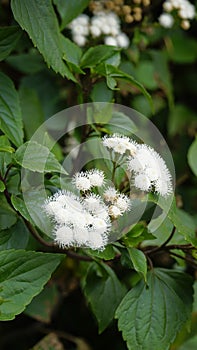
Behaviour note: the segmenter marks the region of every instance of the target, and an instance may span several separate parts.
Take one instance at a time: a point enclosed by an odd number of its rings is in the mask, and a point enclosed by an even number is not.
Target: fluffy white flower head
[[[123,135],[115,134],[111,135],[113,136],[104,136],[102,140],[103,141],[103,145],[108,148],[113,150],[113,151],[122,155],[128,150],[131,152],[134,152],[135,150],[135,143],[130,141],[131,140],[127,137]]]
[[[118,195],[117,190],[113,187],[108,187],[103,194],[104,199],[108,202],[112,202],[112,203],[116,200]]]
[[[84,192],[90,190],[90,189],[92,186],[90,181],[89,178],[88,178],[86,173],[80,172],[75,174],[73,182],[77,189]]]
[[[105,46],[106,45],[113,46],[117,47],[115,46],[119,46],[118,45],[116,38],[112,36],[106,36],[104,39]]]
[[[122,213],[123,213],[129,210],[131,205],[130,199],[126,196],[122,194],[120,194],[115,202],[115,205],[119,208]]]
[[[151,184],[150,180],[149,180],[148,176],[147,176],[143,174],[140,174],[136,176],[134,180],[135,187],[138,188],[143,191],[149,191]]]
[[[89,171],[88,176],[88,178],[92,187],[93,186],[99,187],[103,185],[104,181],[104,175],[103,171],[101,171],[97,169],[92,169],[94,170]]]
[[[109,214],[113,219],[117,219],[118,217],[122,215],[122,211],[120,209],[117,205],[111,205],[109,208]]]
[[[159,16],[159,21],[160,25],[164,27],[165,28],[170,28],[172,27],[174,23],[174,19],[173,16],[168,13],[164,13]]]
[[[117,35],[116,39],[119,47],[122,48],[128,48],[130,43],[128,36],[124,33],[121,33]]]

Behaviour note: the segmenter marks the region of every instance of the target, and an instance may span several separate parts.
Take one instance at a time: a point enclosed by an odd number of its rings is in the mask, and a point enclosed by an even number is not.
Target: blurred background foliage
[[[129,48],[121,50],[114,49],[108,62],[117,67],[121,72],[133,77],[148,91],[152,98],[154,107],[153,111],[147,98],[139,88],[125,79],[117,79],[117,87],[110,89],[104,73],[99,74],[98,68],[101,58],[95,56],[92,63],[90,57],[79,68],[78,61],[82,51],[87,52],[89,48],[103,43],[96,39],[91,41],[78,51],[73,62],[67,56],[68,71],[65,78],[48,67],[42,56],[34,45],[26,32],[21,30],[14,18],[9,1],[0,0],[0,69],[12,79],[19,93],[25,131],[25,139],[29,140],[38,127],[48,118],[61,110],[83,102],[105,101],[118,103],[135,109],[151,119],[166,139],[173,156],[176,172],[176,194],[177,206],[197,224],[197,143],[196,139],[197,131],[197,37],[197,22],[193,20],[190,27],[187,31],[182,29],[178,24],[168,29],[162,27],[158,24],[157,20],[162,10],[162,1],[152,1],[143,14],[142,20],[131,24],[123,21],[122,28],[130,40]],[[92,350],[102,349],[125,350],[126,346],[116,328],[115,322],[105,332],[98,336],[96,324],[88,308],[79,288],[79,276],[81,270],[86,269],[86,262],[80,263],[71,259],[67,259],[57,272],[52,282],[46,286],[42,293],[33,300],[24,313],[12,321],[0,324],[0,349],[5,350],[47,349]],[[71,7],[70,1],[54,1],[53,6],[64,36],[72,40],[71,34],[66,25],[69,21],[64,12],[72,19],[81,13],[91,14],[91,7],[88,1],[80,1],[76,13]],[[192,335],[188,341],[187,328],[183,330],[171,349],[192,350],[197,348],[197,301],[195,301],[192,325]],[[132,283],[137,278],[137,274],[132,274],[126,269],[123,276],[127,281],[132,278]],[[119,276],[124,272],[117,270]],[[132,1],[124,2],[130,5]],[[115,267],[117,262],[112,262]],[[59,160],[62,156],[60,151]]]

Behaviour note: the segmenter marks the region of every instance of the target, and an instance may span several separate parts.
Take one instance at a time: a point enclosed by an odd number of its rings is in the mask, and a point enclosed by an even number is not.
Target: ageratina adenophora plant
[[[196,322],[197,302],[197,235],[197,201],[196,76],[197,42],[196,1],[190,0],[30,0],[0,1],[0,319],[0,349],[107,350],[192,350],[197,348]]]
[[[54,231],[55,242],[61,247],[88,247],[94,250],[103,250],[110,241],[110,232],[116,219],[132,209],[132,200],[126,195],[123,186],[121,194],[114,186],[109,187],[105,185],[105,176],[103,172],[97,169],[93,169],[88,171],[82,171],[75,174],[72,181],[74,186],[79,192],[78,196],[69,191],[60,191],[56,193],[48,199],[44,207],[45,211],[53,220],[55,224]],[[103,137],[103,145],[110,150],[114,166],[113,176],[112,181],[115,177],[115,173],[116,167],[125,164],[128,174],[128,180],[137,188],[143,191],[149,192],[153,191],[165,197],[172,193],[172,187],[171,176],[165,162],[155,150],[144,144],[138,144],[127,137],[122,135],[114,134],[115,135]]]

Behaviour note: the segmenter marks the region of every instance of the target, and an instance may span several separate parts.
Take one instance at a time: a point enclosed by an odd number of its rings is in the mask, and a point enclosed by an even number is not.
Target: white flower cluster
[[[184,29],[189,29],[190,25],[189,21],[193,19],[195,16],[195,6],[192,4],[187,0],[168,0],[164,1],[163,6],[164,12],[160,15],[159,19],[159,23],[164,27],[166,28],[170,28],[173,26],[174,22],[174,18],[172,14],[170,14],[170,12],[175,11],[180,19],[181,19],[181,27]]]
[[[106,188],[103,194],[103,198],[89,191],[96,187],[101,187],[104,183],[104,173],[96,168],[90,171],[77,173],[73,179],[73,183],[75,186],[82,194],[77,196],[68,191],[60,191],[48,199],[44,206],[45,211],[53,220],[55,224],[54,233],[56,243],[62,247],[84,247],[96,250],[103,250],[108,241],[108,235],[112,224],[112,220],[117,218],[125,212],[130,209],[130,201],[128,197],[119,193],[115,188]]]
[[[129,150],[130,154],[136,153],[135,152],[137,148],[137,143],[134,141],[130,140],[130,138],[123,135],[115,134],[111,135],[113,136],[104,136],[103,141],[103,145],[108,148],[119,154],[123,155],[127,150],[128,152]]]
[[[70,23],[69,28],[71,29],[73,41],[80,46],[84,46],[87,42],[88,36],[92,36],[94,38],[100,37],[102,36],[106,45],[110,45],[122,48],[127,48],[129,45],[129,39],[126,34],[121,31],[120,20],[118,16],[113,12],[98,12],[91,18],[84,14],[80,15],[76,18]]]
[[[163,196],[166,196],[172,192],[172,187],[171,176],[169,171],[164,161],[156,151],[151,147],[144,144],[138,144],[132,140],[127,137],[120,135],[115,134],[111,136],[103,138],[103,145],[117,153],[121,154],[125,153],[127,157],[127,168],[134,176],[134,183],[135,187],[141,190],[149,192],[154,191]],[[122,147],[120,146],[122,142]],[[128,145],[126,148],[126,144]]]

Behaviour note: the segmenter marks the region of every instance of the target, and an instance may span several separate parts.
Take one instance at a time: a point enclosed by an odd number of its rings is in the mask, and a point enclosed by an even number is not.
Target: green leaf
[[[173,199],[173,201],[170,208],[169,209],[168,203],[164,200],[166,199],[160,198],[159,202],[157,203],[157,199],[155,195],[151,194],[150,196],[149,194],[149,200],[159,205],[163,210],[164,212],[177,229],[178,232],[183,236],[184,236],[185,240],[191,243],[195,246],[197,246],[197,242],[195,230],[196,226],[194,221],[192,217],[189,214],[182,210],[177,208],[175,203],[175,199]]]
[[[183,133],[188,132],[188,128],[191,127],[191,123],[195,123],[196,119],[196,115],[191,109],[186,106],[182,104],[176,104],[173,109],[172,109],[168,119],[168,130],[169,134],[171,137],[177,134],[179,135],[183,135]]]
[[[15,210],[19,212],[26,220],[32,223],[33,223],[33,222],[25,205],[24,200],[19,197],[18,197],[13,194],[11,197],[11,201],[13,206]]]
[[[195,61],[197,57],[197,45],[196,40],[182,31],[178,30],[179,31],[175,31],[171,32],[171,34],[169,38],[165,38],[167,39],[166,44],[167,42],[166,48],[168,52],[170,59],[175,62],[178,63],[184,64],[185,63],[190,63],[195,62]]]
[[[137,126],[134,123],[128,116],[121,112],[115,111],[114,111],[109,123],[105,125],[105,128],[111,133],[120,133],[127,136],[131,136],[133,133],[134,135],[137,130]]]
[[[26,53],[22,54],[14,55],[9,56],[6,60],[6,64],[7,63],[12,67],[21,72],[27,74],[33,74],[41,71],[45,69],[46,67],[42,57],[38,52],[37,50],[33,49],[33,52],[31,53]]]
[[[113,92],[109,89],[104,81],[102,81],[95,84],[94,85],[90,95],[93,102],[111,102],[113,97]]]
[[[0,72],[0,128],[13,143],[17,147],[21,145],[23,141],[23,129],[21,113],[18,95],[13,83],[6,75]]]
[[[60,33],[57,18],[51,2],[51,0],[43,0],[42,2],[38,0],[31,1],[27,0],[11,0],[11,6],[14,16],[16,20],[24,30],[26,30],[31,39],[40,52],[43,56],[48,66],[52,68],[56,73],[60,73],[63,77],[65,76],[69,79],[76,81],[76,80],[66,65],[63,60],[63,52]]]
[[[4,60],[10,53],[15,47],[22,34],[22,32],[19,26],[13,26],[9,27],[1,27],[0,30],[0,61]]]
[[[81,59],[81,63],[80,63],[82,68],[86,68],[93,67],[97,65],[111,57],[119,50],[115,47],[104,45],[97,45],[97,46],[89,48],[84,54]],[[115,66],[110,66],[113,67]]]
[[[112,65],[106,64],[100,64],[96,67],[95,71],[99,74],[106,77],[108,87],[111,89],[115,89],[116,84],[117,86],[116,79],[121,79],[129,83],[137,88],[141,92],[142,92],[147,99],[150,105],[152,110],[153,110],[153,104],[152,99],[150,95],[141,83],[135,79],[132,75],[126,73],[116,67]]]
[[[171,79],[170,69],[167,56],[165,51],[161,51],[151,50],[150,52],[154,69],[154,73],[155,79],[157,82],[158,87],[159,87],[163,90],[166,95],[168,99],[169,105],[172,109],[174,103],[173,90],[172,77]]]
[[[104,264],[100,264],[92,263],[89,268],[86,278],[84,289],[84,293],[91,308],[97,320],[99,328],[99,334],[107,327],[114,317],[114,314],[117,307],[125,294],[125,287],[121,284],[113,270],[108,266]]]
[[[0,169],[2,176],[4,176],[7,170],[7,166],[11,163],[12,157],[10,153],[12,152],[10,151],[16,151],[10,145],[10,143],[8,139],[5,135],[1,135],[3,136],[0,136]]]
[[[0,231],[9,228],[15,224],[17,220],[17,216],[13,209],[11,207],[7,202],[4,195],[1,192],[0,194],[0,204],[1,202],[0,211]]]
[[[116,252],[115,248],[111,245],[107,245],[105,249],[102,251],[97,251],[89,249],[86,249],[86,253],[91,256],[94,257],[95,257],[106,260],[111,260],[115,257],[116,253]]]
[[[15,157],[16,162],[22,166],[23,168],[28,169],[32,171],[36,171],[40,173],[60,172],[61,173],[67,174],[67,173],[57,160],[54,155],[54,154],[50,152],[48,148],[34,141],[29,141],[24,144],[16,150]]]
[[[129,253],[130,258],[133,264],[135,270],[143,275],[145,281],[146,281],[147,269],[147,262],[146,258],[144,254],[141,250],[134,248],[127,248]]]
[[[26,137],[29,140],[36,131],[44,121],[45,120],[44,115],[43,109],[41,103],[41,102],[35,89],[27,88],[22,86],[19,90],[19,96],[21,104],[22,115]]]
[[[59,13],[61,17],[62,21],[61,25],[61,29],[64,29],[69,22],[83,12],[83,11],[87,6],[89,4],[89,0],[74,0],[70,1],[60,0],[53,0],[54,3],[57,7]]]
[[[1,231],[0,234],[0,250],[13,249],[25,249],[27,245],[29,238],[29,232],[23,222],[19,219],[12,227],[6,230]]]
[[[154,66],[153,62],[147,60],[139,63],[135,71],[136,77],[147,89],[153,90],[157,89],[158,85],[155,79],[155,74],[154,76],[155,71],[154,70]]]
[[[53,311],[58,302],[59,293],[55,285],[46,285],[42,292],[35,297],[27,307],[25,311],[25,314],[39,321],[39,322],[50,323],[52,314]]]
[[[14,319],[16,315],[20,314],[36,295],[40,293],[46,283],[49,279],[52,273],[61,261],[63,257],[62,255],[20,250],[8,250],[0,252],[0,295],[5,301],[0,307],[0,320],[2,321]]]
[[[46,199],[46,195],[45,190],[41,189],[37,188],[39,189],[30,189],[30,190],[23,193],[24,200],[14,195],[11,196],[11,198],[12,204],[17,211],[28,221],[32,223],[32,224],[36,226],[47,235],[47,236],[52,237],[52,233],[53,227],[49,218],[44,211],[43,208],[44,203]]]
[[[180,347],[179,346],[179,350],[196,350],[197,346],[197,335],[188,340]]]
[[[82,55],[82,51],[80,47],[70,40],[62,35],[61,36],[61,40],[63,51],[63,59],[67,62],[69,66],[73,71],[78,73],[85,74],[81,69],[79,66],[80,62],[80,59]]]
[[[192,296],[193,292],[192,285],[192,280],[190,276],[178,271],[161,269],[158,268],[148,273],[147,278],[148,288],[143,280],[139,283],[131,290],[127,294],[119,306],[116,312],[116,316],[118,323],[119,330],[123,332],[123,337],[127,344],[129,350],[148,350],[152,349],[159,350],[168,350],[176,335],[189,318],[192,308]]]
[[[1,179],[0,182],[0,192],[4,192],[5,188],[6,188],[4,183]]]
[[[188,152],[188,162],[190,167],[195,175],[197,176],[197,136],[196,138],[191,145]]]

